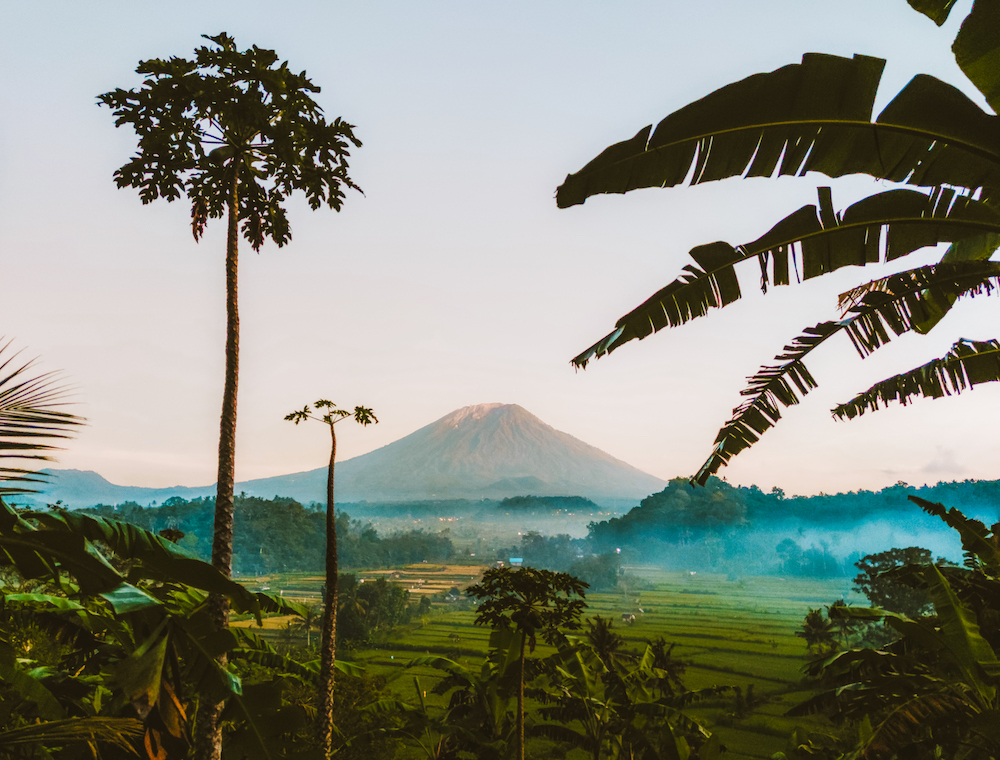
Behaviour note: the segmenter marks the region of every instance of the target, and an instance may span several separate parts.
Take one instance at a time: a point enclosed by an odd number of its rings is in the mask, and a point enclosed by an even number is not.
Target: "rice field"
[[[734,760],[766,758],[784,749],[794,727],[805,724],[809,729],[826,728],[822,719],[789,719],[783,713],[812,693],[801,681],[806,652],[803,640],[795,635],[808,609],[828,604],[847,593],[846,581],[749,577],[735,580],[722,575],[668,572],[652,568],[628,568],[629,573],[643,580],[644,590],[629,593],[587,594],[587,616],[612,617],[615,631],[626,639],[626,648],[639,651],[659,636],[676,645],[672,655],[686,663],[685,685],[691,689],[726,685],[752,688],[760,703],[747,717],[735,717],[733,697],[723,697],[694,707],[687,712],[709,723],[728,747],[726,756]],[[405,700],[414,699],[415,677],[431,702],[436,699],[430,690],[442,673],[430,668],[405,668],[409,659],[426,654],[440,655],[477,669],[486,653],[490,630],[474,625],[474,610],[456,610],[456,605],[436,601],[433,613],[396,632],[390,642],[378,648],[343,653],[345,658],[387,678],[392,691]],[[474,582],[476,568],[419,564],[395,570],[359,573],[359,578],[373,579],[386,574],[391,581],[407,585],[413,595],[433,594],[438,600],[454,586],[463,588]],[[261,578],[255,581],[298,601],[318,603],[321,578],[315,576]],[[286,625],[288,617],[265,620],[270,633]],[[551,652],[541,643],[535,654],[542,657]],[[624,624],[621,616],[635,615],[634,624]]]

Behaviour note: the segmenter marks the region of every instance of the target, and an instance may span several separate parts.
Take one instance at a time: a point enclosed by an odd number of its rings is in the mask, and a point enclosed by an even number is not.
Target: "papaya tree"
[[[144,204],[163,197],[169,202],[184,197],[191,203],[192,233],[199,240],[210,218],[227,217],[225,374],[221,419],[212,563],[225,574],[231,574],[239,343],[238,297],[238,244],[240,233],[257,252],[268,237],[281,248],[292,238],[283,202],[296,190],[302,190],[312,210],[324,205],[339,211],[347,188],[356,188],[348,173],[349,148],[360,145],[351,125],[338,118],[329,123],[312,95],[321,91],[303,72],[296,74],[271,50],[254,47],[241,51],[231,36],[221,33],[207,38],[213,45],[196,48],[193,60],[177,57],[141,61],[135,71],[145,78],[139,89],[115,89],[99,96],[99,103],[113,109],[117,126],[131,126],[138,139],[138,152],[113,175],[119,188],[136,187]],[[216,705],[199,720],[199,730],[207,731],[199,744],[198,756],[218,758],[221,748],[217,721],[222,705]],[[225,596],[214,597],[218,626],[224,627],[228,618]]]
[[[735,267],[754,260],[759,266],[763,291],[812,278],[846,267],[885,263],[929,246],[949,244],[939,263],[871,281],[840,295],[841,318],[807,328],[749,380],[742,402],[718,434],[712,452],[693,479],[702,484],[733,457],[750,446],[781,417],[781,408],[795,404],[817,384],[803,362],[810,352],[835,335],[845,334],[863,358],[903,332],[927,333],[962,298],[993,292],[1000,283],[1000,263],[990,260],[1000,244],[1000,117],[984,110],[956,88],[929,75],[916,75],[875,118],[874,103],[885,61],[867,56],[842,57],[810,53],[801,62],[732,83],[640,130],[633,138],[610,146],[558,187],[556,198],[560,209],[579,204],[596,195],[741,177],[801,176],[814,171],[834,178],[858,173],[899,184],[836,212],[830,188],[820,188],[818,203],[803,206],[755,240],[739,245],[717,242],[695,247],[681,275],[617,321],[613,331],[570,360],[578,369],[632,341],[703,316],[742,297]],[[1000,379],[1000,342],[962,339],[943,357],[881,382],[832,410],[837,418],[851,418],[894,401],[905,404],[919,396],[938,398]],[[1000,109],[1000,8],[991,0],[976,0],[952,46],[958,65],[996,113]],[[941,25],[947,19],[955,0],[908,0],[912,6]]]
[[[307,404],[303,409],[287,414],[285,420],[298,424],[307,420],[318,421],[328,425],[331,437],[331,451],[328,465],[326,519],[325,594],[321,625],[320,703],[316,721],[316,731],[317,739],[325,756],[329,754],[332,748],[334,728],[333,723],[333,705],[339,577],[334,489],[337,442],[335,424],[353,415],[348,410],[337,408],[336,404],[328,400],[320,399],[314,403],[315,413]],[[354,420],[364,426],[378,422],[371,408],[356,406],[353,413]]]
[[[474,624],[514,630],[519,637],[517,706],[515,739],[517,760],[524,760],[524,693],[526,648],[533,652],[538,634],[551,644],[561,637],[560,627],[572,630],[580,628],[580,618],[586,606],[584,599],[588,584],[571,575],[535,568],[494,568],[486,571],[480,582],[466,589],[466,595],[481,600]]]

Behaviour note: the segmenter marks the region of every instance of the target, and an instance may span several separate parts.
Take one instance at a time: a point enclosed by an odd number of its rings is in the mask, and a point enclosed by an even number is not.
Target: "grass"
[[[734,760],[765,758],[784,749],[794,727],[830,730],[823,718],[787,719],[783,713],[812,693],[801,682],[806,652],[803,640],[795,635],[808,609],[831,603],[845,593],[845,581],[751,577],[733,581],[724,575],[679,573],[644,567],[628,569],[642,580],[646,588],[626,594],[587,594],[587,614],[613,618],[615,631],[625,638],[627,648],[638,652],[659,636],[676,645],[672,654],[687,664],[684,682],[689,689],[728,685],[746,690],[751,684],[760,703],[748,716],[736,718],[734,698],[725,696],[690,709],[686,712],[711,725],[729,749],[725,756]],[[365,667],[370,673],[386,676],[391,692],[410,703],[415,699],[415,676],[431,705],[444,702],[430,691],[442,673],[430,667],[404,667],[412,658],[429,654],[456,660],[470,669],[478,669],[486,653],[490,630],[473,625],[475,613],[438,601],[432,614],[395,633],[390,641],[376,648],[343,653],[345,658]],[[366,580],[386,576],[389,580],[409,586],[410,595],[435,595],[440,598],[455,585],[461,589],[474,582],[473,567],[420,564],[401,568],[356,573]],[[322,578],[314,575],[291,575],[257,579],[247,585],[256,590],[265,584],[297,601],[318,604]],[[279,642],[290,617],[267,618],[263,635]],[[634,625],[622,624],[622,614],[635,614]],[[534,656],[543,657],[552,651],[541,643]],[[234,623],[248,626],[252,620]]]

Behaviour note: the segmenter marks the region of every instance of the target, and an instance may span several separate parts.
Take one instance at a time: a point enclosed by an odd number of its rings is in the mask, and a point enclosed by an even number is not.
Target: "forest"
[[[292,499],[277,497],[269,500],[237,494],[234,499],[235,529],[233,547],[233,571],[241,575],[264,575],[276,572],[303,571],[321,571],[324,566],[326,545],[325,509],[305,507]],[[338,554],[345,567],[381,567],[425,561],[439,562],[448,560],[455,550],[446,533],[414,530],[381,536],[367,523],[352,519],[348,513],[341,511],[337,515]],[[100,505],[80,512],[122,520],[154,533],[164,530],[180,531],[179,545],[206,559],[210,556],[215,506],[214,498],[200,498],[189,501],[176,497],[157,507],[145,507],[132,503],[113,506]]]
[[[967,513],[995,516],[1000,494],[1000,482],[967,480],[917,488],[895,485],[879,491],[788,498],[779,493],[733,486],[715,477],[696,489],[684,479],[675,479],[662,491],[651,495],[621,517],[589,522],[587,537],[574,538],[564,532],[549,536],[516,516],[556,517],[570,511],[596,510],[596,504],[580,497],[520,497],[484,502],[467,501],[345,504],[337,512],[338,559],[344,568],[379,568],[423,562],[467,562],[474,565],[521,556],[525,565],[577,575],[598,589],[616,585],[619,565],[640,562],[668,568],[747,574],[773,573],[815,577],[845,577],[853,574],[853,563],[869,551],[856,546],[834,545],[810,537],[823,532],[862,532],[873,518],[911,524],[922,516],[907,498],[908,493],[932,501],[962,505]],[[318,505],[304,506],[289,498],[261,499],[240,494],[234,497],[235,521],[233,567],[235,574],[249,576],[283,572],[321,572],[324,562],[325,541],[324,510]],[[175,496],[157,507],[143,507],[134,503],[86,508],[81,512],[124,521],[150,531],[173,530],[183,534],[178,544],[207,560],[210,554],[214,498],[186,500]],[[412,525],[417,518],[435,527],[380,532],[375,524]],[[438,522],[441,517],[462,517],[463,530],[473,530],[479,538],[472,540],[450,522]],[[505,542],[514,532],[520,534],[516,543]]]

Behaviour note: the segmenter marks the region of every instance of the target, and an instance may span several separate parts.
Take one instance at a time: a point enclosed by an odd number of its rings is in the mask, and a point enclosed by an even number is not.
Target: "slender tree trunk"
[[[326,594],[322,622],[321,663],[319,693],[320,704],[317,716],[316,733],[323,757],[329,757],[332,750],[333,732],[333,711],[336,635],[339,575],[334,494],[334,484],[336,449],[336,438],[334,426],[331,422],[331,453],[328,471],[326,523],[327,536],[326,555]]]
[[[227,324],[224,392],[221,417],[216,500],[212,552],[212,564],[227,576],[231,576],[234,527],[234,504],[235,448],[237,404],[239,328],[237,288],[239,195],[238,178],[239,170],[238,157],[233,160],[233,174],[229,199],[226,268],[227,296]],[[222,739],[219,719],[225,702],[202,699],[199,703],[195,755],[198,760],[221,760]],[[210,595],[209,607],[217,627],[223,629],[228,626],[229,602],[224,595]],[[227,667],[227,657],[223,653],[217,662],[223,667]]]
[[[520,647],[519,670],[519,681],[517,707],[517,760],[524,760],[524,683],[525,661],[525,650],[527,634],[523,632]]]

